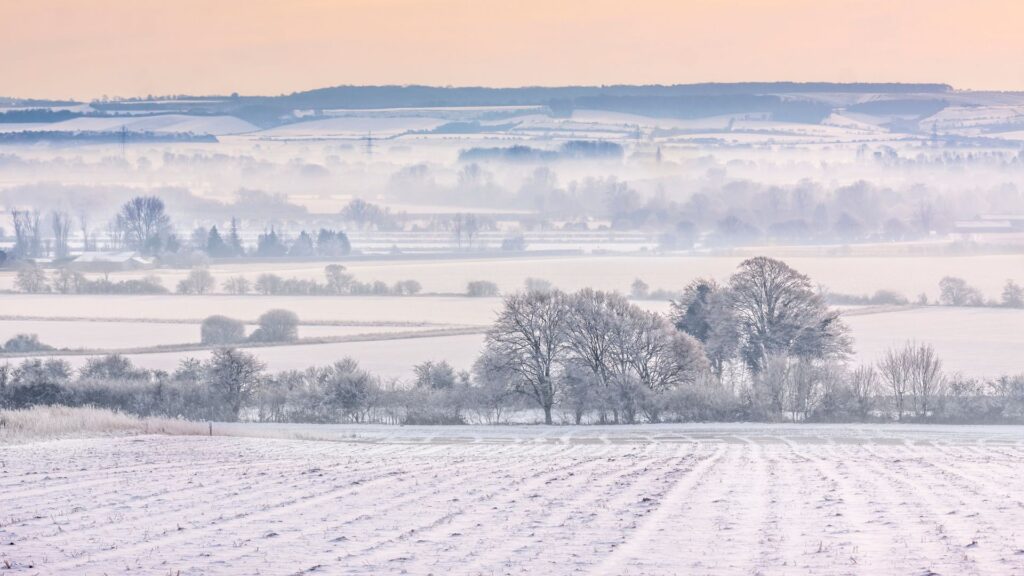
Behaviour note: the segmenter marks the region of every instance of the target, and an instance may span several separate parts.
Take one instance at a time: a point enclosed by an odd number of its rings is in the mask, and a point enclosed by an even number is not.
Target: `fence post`
[[[209,436],[211,436],[212,438],[213,432],[212,425],[212,421],[208,423],[209,427]]]

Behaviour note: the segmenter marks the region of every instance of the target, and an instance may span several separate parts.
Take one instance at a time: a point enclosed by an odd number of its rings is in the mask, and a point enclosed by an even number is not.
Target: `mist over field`
[[[1024,405],[1024,93],[965,90],[944,83],[760,83],[491,88],[340,86],[274,96],[236,94],[66,100],[0,98],[0,545],[0,569],[15,573],[338,574],[1003,574],[1024,573],[1024,541],[1010,528],[1021,521],[1020,469]]]

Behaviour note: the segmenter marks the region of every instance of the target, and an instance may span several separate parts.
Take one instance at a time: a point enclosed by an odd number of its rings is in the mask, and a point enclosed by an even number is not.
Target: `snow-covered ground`
[[[510,427],[400,428],[348,426],[302,427],[307,432],[324,429],[335,441],[209,437],[143,437],[51,441],[1,447],[0,567],[15,574],[399,574],[1012,574],[1024,572],[1024,471],[1021,427],[661,425],[637,427]]]

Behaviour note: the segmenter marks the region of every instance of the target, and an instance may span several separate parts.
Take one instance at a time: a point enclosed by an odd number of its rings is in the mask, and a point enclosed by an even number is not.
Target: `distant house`
[[[143,257],[135,252],[85,252],[71,259],[67,267],[80,272],[100,272],[105,273],[119,271],[141,270],[151,268],[155,265],[153,259]]]
[[[983,215],[976,219],[955,222],[953,232],[956,238],[984,243],[1019,243],[1024,242],[1024,216],[1016,215]]]

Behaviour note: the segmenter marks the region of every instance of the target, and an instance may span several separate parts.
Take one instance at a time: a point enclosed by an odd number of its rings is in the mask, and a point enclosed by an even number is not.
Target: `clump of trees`
[[[18,270],[14,284],[20,291],[28,293],[46,293],[53,292],[65,294],[165,294],[169,291],[163,286],[160,278],[154,275],[148,275],[140,279],[113,281],[103,278],[93,280],[88,278],[83,274],[65,267],[57,268],[48,276],[44,270],[34,264],[22,264]]]
[[[76,376],[64,361],[31,359],[16,366],[0,365],[0,402],[16,407],[38,403],[89,403],[139,414],[270,421],[428,423],[499,422],[514,414],[521,420],[540,414],[546,423],[701,421],[871,421],[1024,422],[1024,375],[979,381],[946,372],[933,347],[915,342],[891,349],[874,365],[848,366],[851,344],[846,326],[806,277],[779,260],[760,257],[743,261],[726,283],[700,278],[684,288],[668,316],[646,311],[620,294],[585,289],[571,294],[534,280],[527,290],[506,296],[498,317],[486,335],[484,350],[470,372],[459,372],[445,362],[420,364],[411,382],[383,381],[346,359],[328,366],[269,375],[251,355],[229,348],[219,349],[207,362],[185,361],[173,374],[138,369],[119,356],[93,359]],[[273,310],[263,315],[249,342],[287,341],[297,337],[298,318],[289,311]],[[224,317],[210,317],[203,323],[202,336],[205,343],[230,345],[244,341],[244,325]],[[329,282],[345,284],[346,272],[340,267]]]
[[[280,309],[275,309],[266,312],[259,317],[257,321],[258,326],[248,339],[254,342],[282,342],[293,341],[298,338],[298,330],[299,320],[297,315],[292,311]]]
[[[614,395],[618,400],[610,410],[617,418],[620,413],[627,422],[634,421],[641,410],[652,407],[643,401],[646,394],[670,389],[682,383],[694,381],[707,366],[700,344],[690,336],[674,330],[664,318],[631,305],[622,295],[586,290],[570,295],[557,290],[524,292],[507,297],[502,311],[487,335],[485,352],[476,367],[482,378],[503,378],[517,391],[531,398],[544,413],[545,423],[551,423],[553,407],[561,396],[577,394],[576,402],[586,402],[591,386],[604,395]],[[572,378],[587,380],[585,386],[573,386]]]
[[[0,347],[0,352],[11,353],[21,353],[54,350],[54,347],[41,342],[37,334],[17,334],[6,341],[4,345]]]
[[[213,315],[204,319],[201,325],[201,343],[209,345],[231,345],[244,341],[245,337],[245,327],[244,322],[221,315]]]
[[[179,282],[175,291],[179,294],[190,294],[201,295],[210,293],[216,288],[216,281],[210,272],[206,268],[192,269],[186,277]]]
[[[275,274],[260,274],[252,286],[252,290],[261,295],[362,295],[407,296],[416,295],[422,291],[422,285],[416,280],[402,280],[389,285],[381,281],[367,282],[357,281],[342,265],[332,264],[324,268],[324,283],[313,279],[285,278]],[[231,286],[235,288],[248,290],[248,284]]]
[[[480,281],[471,281],[467,283],[466,295],[470,297],[493,297],[499,295],[499,288],[496,283],[489,281],[478,280]]]

